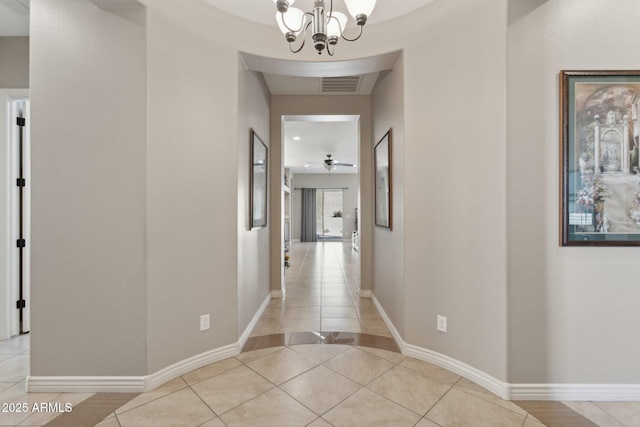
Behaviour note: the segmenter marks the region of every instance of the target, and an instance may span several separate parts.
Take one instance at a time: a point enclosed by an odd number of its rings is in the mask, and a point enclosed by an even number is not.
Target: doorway
[[[290,212],[290,230],[293,250],[301,238],[302,225],[297,211],[302,209],[302,194],[305,188],[349,188],[343,191],[343,240],[340,244],[346,250],[352,250],[354,242],[360,242],[358,255],[355,259],[357,274],[353,281],[367,292],[371,282],[371,234],[372,216],[369,209],[362,206],[373,206],[372,150],[368,149],[371,136],[370,98],[365,96],[272,96],[271,107],[271,154],[272,166],[270,176],[271,202],[270,206],[271,222],[271,284],[275,296],[286,290],[284,261],[282,254],[284,250],[284,224],[286,213]],[[301,122],[307,122],[320,126],[328,122],[350,122],[354,130],[353,138],[333,138],[325,141],[340,147],[354,141],[350,146],[355,152],[354,158],[346,157],[338,152],[324,148],[317,150],[314,154],[305,150],[306,138],[293,132],[293,126]],[[338,163],[352,163],[356,168],[343,169],[339,166],[335,169],[325,167],[328,153]],[[290,166],[289,155],[299,151],[303,154],[297,169]],[[286,200],[291,200],[291,211],[284,205]],[[292,258],[288,261],[294,266],[301,264]],[[343,172],[356,169],[357,173],[348,174]],[[312,136],[321,136],[322,132],[312,132]],[[283,185],[292,191],[289,197]]]
[[[29,119],[30,107],[28,90],[8,89],[0,91],[0,138],[2,154],[0,164],[0,281],[0,340],[5,340],[29,332],[30,328],[29,297],[30,293],[30,259],[29,255],[30,239],[30,145]]]
[[[315,115],[311,116],[282,116],[283,164],[283,172],[286,184],[282,197],[284,201],[284,220],[283,229],[290,227],[291,241],[295,243],[302,240],[303,189],[315,189],[314,203],[311,208],[315,213],[312,223],[315,227],[307,233],[314,236],[313,241],[340,241],[349,240],[356,229],[358,207],[360,203],[360,172],[359,163],[360,117],[353,115]]]
[[[316,194],[316,229],[318,241],[343,241],[343,189],[317,189]]]

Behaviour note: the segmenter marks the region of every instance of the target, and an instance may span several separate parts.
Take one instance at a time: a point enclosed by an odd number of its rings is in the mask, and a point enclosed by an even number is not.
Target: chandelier
[[[345,0],[348,11],[353,17],[360,30],[358,36],[353,39],[346,38],[343,33],[348,19],[346,15],[333,10],[333,0],[329,0],[329,10],[325,10],[325,0],[314,0],[313,12],[305,12],[299,9],[290,7],[296,0],[273,0],[277,7],[276,20],[280,29],[289,43],[291,52],[296,53],[300,52],[305,44],[307,31],[311,28],[314,46],[319,55],[326,48],[328,54],[333,57],[335,46],[341,37],[347,41],[357,41],[361,36],[368,17],[372,12],[375,6],[376,0]],[[298,48],[294,48],[294,44],[301,34],[302,42]]]

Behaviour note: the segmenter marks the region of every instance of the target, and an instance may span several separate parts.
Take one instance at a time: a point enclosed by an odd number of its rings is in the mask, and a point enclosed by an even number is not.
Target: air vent
[[[361,75],[355,76],[333,77],[322,77],[322,93],[352,93],[357,92],[360,84]]]

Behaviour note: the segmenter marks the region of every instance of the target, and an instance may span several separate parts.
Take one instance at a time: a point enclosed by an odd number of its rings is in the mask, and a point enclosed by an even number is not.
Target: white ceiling
[[[29,36],[29,12],[30,0],[0,0],[0,37],[21,36]]]
[[[272,26],[276,26],[275,17],[277,10],[273,0],[202,0],[230,14],[235,15],[248,20]],[[383,21],[407,14],[423,6],[432,2],[434,0],[379,0],[367,23],[374,23]],[[292,7],[298,8],[306,12],[313,9],[313,0],[296,0]],[[344,0],[333,0],[334,10],[342,12],[349,16]],[[355,23],[351,17],[349,20],[351,25],[355,27]],[[331,0],[325,0],[327,8]]]
[[[291,168],[294,173],[310,173],[327,174],[330,172],[324,166],[324,161],[330,153],[333,159],[345,163],[358,164],[358,143],[359,133],[357,116],[296,116],[294,117],[285,117],[283,128],[284,154],[284,162],[285,168]],[[330,173],[358,173],[358,167],[338,167]],[[292,140],[297,136],[301,140]]]

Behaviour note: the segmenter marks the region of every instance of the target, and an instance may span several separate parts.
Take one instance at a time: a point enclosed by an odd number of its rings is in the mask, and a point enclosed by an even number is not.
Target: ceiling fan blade
[[[354,164],[339,162],[334,162],[333,165],[337,166],[354,167]]]

